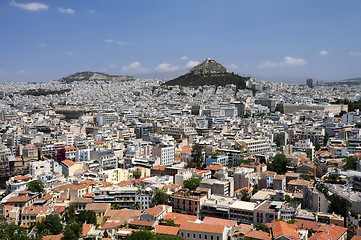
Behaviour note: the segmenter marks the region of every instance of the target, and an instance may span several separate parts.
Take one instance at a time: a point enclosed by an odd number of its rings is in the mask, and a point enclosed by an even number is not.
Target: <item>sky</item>
[[[342,1],[336,0],[199,0],[23,0],[0,0],[0,82],[50,81],[81,71],[93,71],[124,75],[174,71],[191,67],[208,58],[214,59],[224,65],[230,71],[265,76],[295,76],[310,77],[321,80],[338,80],[350,78],[361,77],[361,1],[355,0]]]

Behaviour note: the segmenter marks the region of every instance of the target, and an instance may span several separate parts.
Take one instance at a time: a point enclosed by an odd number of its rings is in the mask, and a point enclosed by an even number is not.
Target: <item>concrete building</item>
[[[165,166],[174,164],[175,160],[175,148],[172,146],[167,147],[163,147],[159,146],[161,147],[154,147],[152,150],[152,157],[156,159],[154,165],[163,165]]]

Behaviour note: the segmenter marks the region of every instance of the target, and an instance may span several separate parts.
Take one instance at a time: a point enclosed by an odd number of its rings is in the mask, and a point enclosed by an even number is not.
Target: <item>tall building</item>
[[[313,83],[313,79],[310,78],[306,80],[306,84],[309,88],[313,88],[314,87]]]

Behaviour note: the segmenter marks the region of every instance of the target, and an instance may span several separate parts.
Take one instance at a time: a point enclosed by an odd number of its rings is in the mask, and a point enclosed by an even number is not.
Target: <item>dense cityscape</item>
[[[299,240],[361,240],[361,30],[361,1],[309,0],[296,1],[282,0],[186,0],[180,1],[158,0],[80,0],[1,0],[0,5],[0,196],[0,240]]]
[[[359,220],[361,209],[361,150],[359,100],[360,85],[320,84],[310,79],[299,85],[266,82],[247,77],[242,89],[232,85],[173,86],[170,82],[153,79],[144,80],[128,77],[113,80],[105,79],[103,74],[86,72],[77,74],[55,81],[40,83],[4,83],[0,84],[1,98],[1,176],[3,180],[1,211],[4,226],[18,225],[17,234],[31,238],[56,239],[146,239],[145,234],[192,239],[348,239],[360,233]],[[208,59],[187,73],[210,74],[220,79],[221,63]]]

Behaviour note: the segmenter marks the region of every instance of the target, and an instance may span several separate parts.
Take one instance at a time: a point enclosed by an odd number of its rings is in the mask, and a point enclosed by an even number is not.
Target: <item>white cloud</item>
[[[324,50],[323,50],[321,51],[320,51],[319,55],[323,56],[328,55],[328,52]]]
[[[49,8],[48,5],[39,2],[25,3],[16,3],[15,0],[12,0],[10,3],[10,5],[16,7],[26,10],[30,11],[34,11],[47,10]]]
[[[171,66],[171,64],[167,63],[163,63],[159,64],[156,68],[155,66],[155,70],[168,72],[175,71],[180,69],[179,66]]]
[[[141,63],[136,61],[137,62],[134,62],[127,66],[122,66],[121,71],[125,73],[143,73],[149,71],[149,69],[143,68],[141,65]]]
[[[95,13],[95,10],[90,10],[89,13],[91,14]]]
[[[72,55],[75,54],[71,51],[67,51],[66,54],[68,55]]]
[[[350,51],[349,54],[352,56],[361,56],[361,52]]]
[[[45,43],[38,43],[37,46],[42,47],[44,47],[48,45]]]
[[[116,41],[112,39],[107,39],[103,41],[106,43],[113,43],[119,45],[129,45],[130,43],[131,42],[117,41]]]
[[[25,70],[21,70],[20,69],[19,74],[24,75],[31,75],[31,73]]]
[[[117,41],[116,40],[116,44],[121,45],[126,45],[131,44],[129,42]]]
[[[238,68],[238,66],[234,64],[231,64],[227,66],[228,69],[233,70],[239,69]]]
[[[191,61],[193,60],[190,61],[187,63],[186,68],[190,68],[195,66],[199,64],[199,62],[197,61]]]
[[[62,13],[72,14],[76,13],[74,12],[76,11],[70,8],[64,8],[60,7],[59,6],[58,11]]]
[[[188,58],[187,56],[182,56],[184,57],[179,58],[184,61],[189,59]]]
[[[261,68],[275,67],[286,66],[290,66],[297,67],[302,66],[308,63],[304,60],[300,58],[296,58],[288,56],[287,56],[285,57],[284,58],[282,62],[280,62],[264,61],[259,65],[256,67]]]
[[[300,58],[295,58],[288,56],[287,55],[284,59],[284,61],[280,63],[281,67],[283,65],[293,66],[297,67],[298,66],[302,66],[308,63],[304,60]]]

